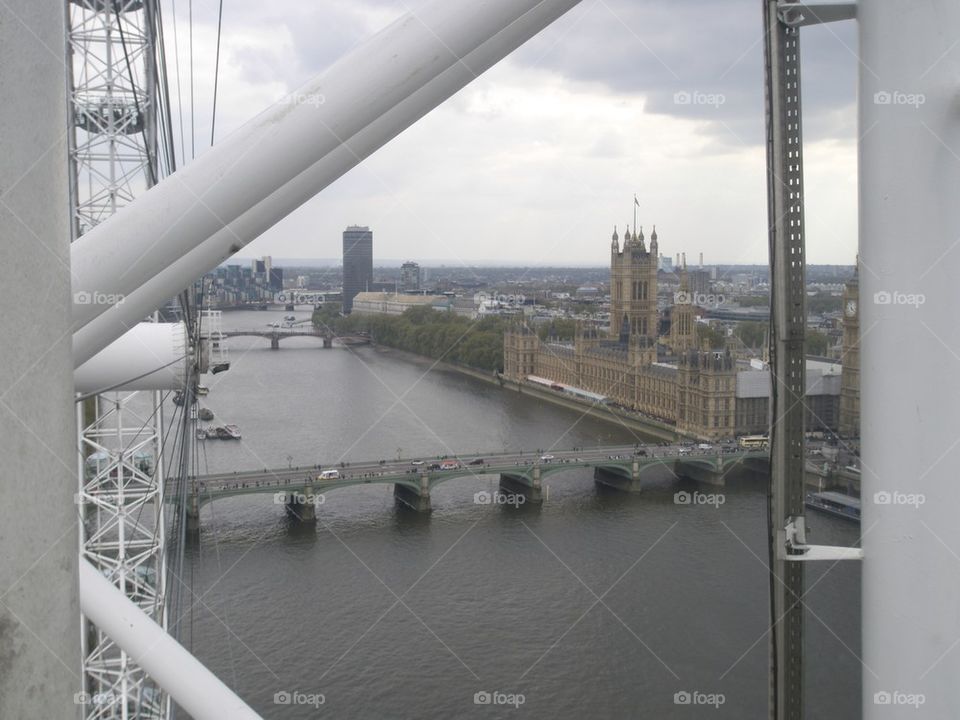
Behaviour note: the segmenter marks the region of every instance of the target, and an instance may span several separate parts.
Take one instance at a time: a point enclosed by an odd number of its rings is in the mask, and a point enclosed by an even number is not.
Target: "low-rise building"
[[[437,310],[448,311],[450,303],[448,298],[444,296],[394,293],[384,292],[361,292],[354,296],[352,312],[356,314],[371,314],[402,315],[406,310],[416,307],[432,307]]]

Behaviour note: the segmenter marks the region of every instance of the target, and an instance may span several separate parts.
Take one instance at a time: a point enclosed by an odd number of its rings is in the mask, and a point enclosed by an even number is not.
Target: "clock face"
[[[846,305],[846,314],[848,317],[852,317],[856,315],[857,311],[857,302],[854,300],[849,300]]]

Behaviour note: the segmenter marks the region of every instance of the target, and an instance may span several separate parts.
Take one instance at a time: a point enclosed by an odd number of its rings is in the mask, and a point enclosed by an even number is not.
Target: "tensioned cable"
[[[169,86],[169,74],[167,66],[166,43],[163,23],[162,6],[158,1],[154,6],[154,14],[153,27],[156,33],[156,43],[157,51],[154,57],[154,65],[158,80],[158,96],[162,111],[157,114],[161,119],[165,131],[163,135],[164,141],[163,145],[167,164],[165,176],[174,173],[177,167]]]
[[[218,87],[220,52],[222,26],[223,6],[223,0],[220,0],[219,5],[217,32],[217,37],[214,74],[213,101],[211,124],[211,135],[210,144],[212,147],[214,143],[217,103]]]
[[[189,0],[188,6],[189,20],[189,52],[190,74],[190,115],[191,137],[191,159],[195,159],[195,115],[194,68],[193,38],[194,34],[193,19],[193,0]]]
[[[119,34],[135,109],[139,120],[143,121],[140,133],[142,137],[147,157],[147,179],[148,187],[155,185],[157,181],[157,176],[154,164],[155,157],[151,157],[151,150],[147,136],[147,129],[137,91],[137,84],[133,74],[130,58],[127,46],[125,33],[123,27],[123,21],[117,0],[113,0],[113,7],[117,22],[117,26]],[[149,93],[149,88],[145,88],[145,93]]]
[[[181,153],[181,162],[186,162],[184,125],[180,67],[179,58],[179,45],[177,29],[176,9],[175,0],[171,0],[172,15],[174,42],[174,51],[177,92],[177,104],[179,120]]]

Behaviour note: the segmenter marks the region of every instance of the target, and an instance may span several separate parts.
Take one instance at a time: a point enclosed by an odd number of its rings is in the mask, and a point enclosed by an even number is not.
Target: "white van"
[[[340,472],[336,469],[331,469],[329,470],[325,470],[320,473],[318,477],[319,480],[331,480],[340,478]]]

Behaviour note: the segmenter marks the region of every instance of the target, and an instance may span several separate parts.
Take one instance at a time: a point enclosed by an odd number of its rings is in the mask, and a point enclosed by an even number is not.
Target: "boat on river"
[[[852,521],[859,522],[861,517],[861,502],[859,498],[832,491],[808,493],[805,500],[805,506]]]

